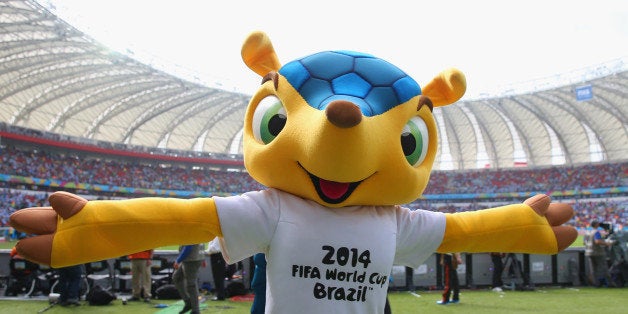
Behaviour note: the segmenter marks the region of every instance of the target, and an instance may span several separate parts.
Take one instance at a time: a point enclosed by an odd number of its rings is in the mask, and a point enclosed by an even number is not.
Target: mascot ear
[[[249,68],[262,77],[272,71],[278,71],[281,67],[280,63],[273,47],[270,39],[264,32],[256,31],[249,35],[243,44],[241,51],[241,55],[244,62]]]
[[[460,99],[464,94],[466,90],[466,79],[463,73],[456,69],[453,68],[443,71],[424,87],[422,89],[422,94],[428,97],[432,102],[435,107],[449,105]]]

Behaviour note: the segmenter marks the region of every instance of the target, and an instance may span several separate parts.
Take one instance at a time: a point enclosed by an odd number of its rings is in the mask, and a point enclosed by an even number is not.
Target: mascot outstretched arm
[[[422,88],[414,80],[392,64],[368,54],[349,51],[324,51],[281,65],[269,38],[263,32],[254,32],[243,42],[242,55],[245,64],[262,78],[260,87],[250,101],[244,121],[244,161],[250,176],[268,188],[236,196],[192,199],[152,198],[106,201],[88,201],[73,194],[58,192],[50,196],[51,207],[23,209],[11,215],[11,223],[16,229],[38,235],[19,241],[17,251],[27,259],[57,267],[111,258],[155,247],[206,242],[220,236],[223,255],[231,263],[260,252],[267,253],[267,313],[311,312],[316,313],[383,313],[390,269],[396,264],[417,267],[434,252],[510,252],[554,254],[569,246],[577,236],[575,229],[562,225],[574,215],[571,206],[551,202],[546,195],[534,196],[523,203],[472,212],[446,214],[420,210],[413,211],[398,205],[408,203],[419,197],[427,185],[437,149],[437,136],[433,108],[454,103],[465,93],[465,76],[456,69],[445,70]]]

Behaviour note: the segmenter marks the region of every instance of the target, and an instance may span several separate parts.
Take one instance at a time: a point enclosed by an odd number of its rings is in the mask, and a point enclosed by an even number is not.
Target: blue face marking
[[[330,101],[341,99],[350,101],[358,105],[365,116],[373,116],[381,114],[407,101],[413,97],[421,94],[421,88],[412,78],[391,63],[368,54],[349,51],[328,51],[314,54],[286,64],[279,71],[312,107],[322,111]]]

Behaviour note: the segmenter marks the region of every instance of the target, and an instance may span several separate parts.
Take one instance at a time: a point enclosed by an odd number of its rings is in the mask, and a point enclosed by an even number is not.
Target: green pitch
[[[461,290],[461,303],[443,306],[435,304],[440,298],[442,291],[390,292],[389,297],[393,314],[433,313],[463,313],[467,314],[516,313],[624,313],[628,307],[627,288],[573,288],[539,287],[534,291],[506,291],[502,293],[493,292],[486,289],[482,290]],[[180,301],[174,300],[153,300],[150,304],[142,302],[131,302],[123,306],[120,300],[114,300],[111,305],[103,306],[89,306],[84,301],[82,306],[66,308],[55,306],[45,312],[46,314],[63,313],[87,313],[91,314],[108,313],[152,313],[157,314],[169,312],[176,312],[180,307]],[[48,307],[48,302],[42,299],[36,300],[0,300],[0,313],[36,313]],[[205,301],[201,313],[249,314],[251,302],[213,301]],[[168,307],[157,308],[157,304],[163,304]]]

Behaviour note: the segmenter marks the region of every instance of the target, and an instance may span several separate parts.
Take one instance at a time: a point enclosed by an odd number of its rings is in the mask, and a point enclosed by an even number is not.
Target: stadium
[[[26,236],[9,227],[8,220],[12,213],[22,208],[48,206],[48,196],[54,191],[67,191],[89,199],[125,199],[141,197],[164,197],[187,198],[236,195],[266,188],[247,173],[243,157],[243,120],[251,95],[227,90],[171,74],[109,49],[60,18],[39,2],[14,0],[0,3],[0,148],[1,220],[3,248],[0,252],[0,273],[4,298],[0,300],[0,313],[8,302],[28,300],[35,306],[23,310],[46,308],[50,291],[50,269],[40,267],[23,288],[13,295],[5,294],[11,284],[16,284],[8,253],[17,240]],[[558,83],[535,82],[533,87],[469,99],[463,98],[454,105],[433,109],[439,135],[437,151],[429,183],[421,198],[402,206],[414,209],[451,213],[519,203],[536,194],[546,194],[573,207],[576,214],[567,224],[576,228],[582,236],[594,220],[606,223],[613,234],[622,235],[628,218],[628,61],[624,58],[570,73],[569,78]],[[506,278],[513,290],[542,290],[548,287],[592,288],[586,277],[586,266],[582,238],[577,239],[575,245],[556,255],[517,254],[524,276]],[[392,269],[389,286],[393,312],[401,314],[418,295],[432,294],[430,301],[419,304],[435,311],[433,304],[443,287],[442,270],[435,253],[416,270],[397,265]],[[470,295],[479,290],[490,291],[493,268],[488,253],[464,254],[465,267],[458,270],[463,288]],[[111,259],[101,274],[106,286],[120,295],[129,294],[121,282],[117,259]],[[609,265],[624,263],[612,273],[613,285],[625,293],[628,248],[623,241],[623,253],[608,259]],[[161,276],[177,255],[176,247],[155,250],[163,266],[157,270],[154,289],[165,284]],[[248,313],[249,301],[233,301],[221,309],[210,303],[203,312]],[[237,280],[249,290],[253,264],[250,259],[237,264]],[[211,271],[200,271],[199,284],[209,283],[208,292],[213,281]],[[134,306],[133,311],[155,314],[159,309]],[[174,307],[176,300],[164,300],[158,304]],[[491,311],[479,306],[464,311]],[[122,314],[129,310],[114,302]],[[408,293],[410,299],[400,299],[399,293]],[[532,303],[540,295],[526,297]],[[49,311],[63,313],[64,309],[54,308]]]

